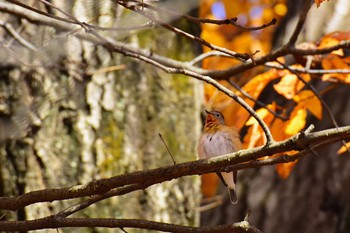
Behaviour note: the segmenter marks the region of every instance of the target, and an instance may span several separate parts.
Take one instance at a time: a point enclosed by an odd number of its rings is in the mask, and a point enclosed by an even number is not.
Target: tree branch
[[[242,150],[238,152],[214,158],[189,162],[153,169],[125,174],[105,179],[93,181],[86,185],[80,185],[67,188],[55,189],[48,189],[30,192],[19,196],[9,197],[0,197],[0,209],[7,210],[16,210],[35,203],[42,202],[49,202],[57,200],[63,200],[92,195],[105,193],[112,189],[129,185],[142,184],[146,184],[141,188],[145,188],[155,184],[190,175],[199,175],[207,173],[224,171],[227,167],[235,164],[244,163],[264,157],[293,150],[298,151],[326,142],[335,142],[330,140],[340,141],[344,139],[350,138],[350,125],[336,129],[330,129],[312,133],[304,132],[298,134],[286,140],[279,142],[273,142],[271,145],[254,148],[247,150]],[[248,167],[237,168],[237,170],[250,168]]]
[[[312,5],[314,1],[312,0],[305,0],[304,2],[303,9],[302,9],[295,29],[287,44],[288,46],[293,47],[304,25],[307,15],[308,12]]]
[[[223,225],[212,227],[197,227],[185,226],[137,219],[125,219],[103,218],[64,218],[53,215],[48,217],[33,220],[19,221],[2,221],[0,225],[0,231],[27,231],[43,229],[51,229],[67,227],[93,227],[116,228],[134,228],[152,230],[164,232],[183,233],[206,233],[204,232],[213,233],[260,233],[261,231],[254,227],[249,225],[249,222],[245,221],[231,225]]]

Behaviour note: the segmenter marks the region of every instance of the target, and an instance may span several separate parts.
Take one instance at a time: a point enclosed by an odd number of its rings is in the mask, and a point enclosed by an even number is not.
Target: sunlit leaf
[[[317,47],[321,49],[324,48],[335,46],[339,44],[339,40],[331,37],[324,37],[321,42],[319,46]],[[345,55],[344,54],[343,50],[341,49],[337,49],[339,50],[335,50],[331,52],[331,54],[335,54],[341,56]]]
[[[258,116],[262,119],[263,119],[269,114],[270,114],[267,109],[263,108],[260,109],[256,111],[256,112]],[[253,117],[249,117],[251,118],[246,122],[247,127],[248,126],[255,124],[258,124],[257,120]]]
[[[274,69],[272,69],[262,74],[256,76],[252,79],[245,85],[244,85],[242,89],[251,95],[252,97],[257,99],[259,96],[261,92],[266,86],[268,83],[275,79],[279,78],[281,74],[282,73]]]
[[[311,90],[305,90],[303,91],[302,91],[295,96],[294,96],[293,100],[297,102],[299,107],[299,108],[303,107],[307,109],[315,116],[320,120],[322,119],[322,106],[320,100],[314,94]]]
[[[306,116],[307,116],[305,108],[300,108],[296,107],[292,112],[285,129],[285,133],[290,135],[294,135],[301,131],[305,126],[306,122]]]
[[[291,135],[287,135],[284,130],[285,126],[286,126],[287,122],[282,120],[278,118],[275,118],[273,121],[271,127],[270,125],[270,129],[271,133],[276,141],[281,141],[286,139]]]
[[[350,148],[350,142],[348,142],[340,148],[337,152],[337,154],[342,154],[348,151],[348,148]]]
[[[322,66],[325,70],[332,69],[338,69],[342,70],[343,69],[350,70],[350,59],[348,58],[343,58],[333,54],[328,54],[322,61]],[[322,80],[326,81],[330,81],[335,80],[345,83],[350,83],[350,74],[332,73],[334,74],[326,74],[322,76]]]
[[[325,1],[326,0],[315,0],[316,5],[318,8],[321,4],[321,3]],[[326,1],[328,2],[329,0]]]
[[[350,31],[335,31],[337,32],[333,32],[328,34],[323,37],[324,38],[333,38],[338,40],[339,41],[346,40],[350,39]]]
[[[278,164],[276,166],[276,170],[279,176],[284,179],[288,178],[288,177],[290,174],[295,165],[296,165],[297,161],[294,162]]]
[[[281,81],[273,86],[277,93],[278,93],[288,99],[292,99],[295,94],[304,87],[304,83],[298,79],[298,77],[294,74],[287,74],[280,80]],[[304,75],[303,78],[305,81],[309,81],[311,79],[309,75]]]
[[[251,148],[262,145],[265,141],[266,140],[264,134],[264,133],[260,125],[255,118],[251,116],[247,122],[246,123],[247,126],[250,126],[248,130],[248,132],[244,139],[244,144],[246,147],[244,148]],[[266,108],[262,108],[256,111],[256,112],[259,117],[268,125],[270,125],[274,119],[274,117]],[[267,107],[272,110],[275,111],[276,107],[275,103],[268,105]]]
[[[261,128],[258,124],[253,124],[248,130],[248,131],[243,141],[243,147],[247,149],[253,148],[257,146],[263,145],[265,141],[264,138],[264,134]]]
[[[218,176],[216,174],[212,173],[208,174],[205,174],[201,175],[201,181],[202,179],[201,187],[202,195],[205,197],[212,197],[216,195],[219,182]]]

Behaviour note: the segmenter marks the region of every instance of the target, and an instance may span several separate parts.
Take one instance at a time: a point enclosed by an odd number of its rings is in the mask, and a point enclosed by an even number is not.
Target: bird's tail
[[[221,173],[228,189],[229,197],[230,197],[230,201],[232,204],[236,204],[238,200],[238,199],[237,195],[236,190],[237,172],[236,171],[228,173],[224,172]]]

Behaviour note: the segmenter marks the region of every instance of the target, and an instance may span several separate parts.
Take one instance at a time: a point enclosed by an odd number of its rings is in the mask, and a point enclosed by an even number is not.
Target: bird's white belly
[[[204,150],[207,158],[212,157],[214,157],[227,154],[234,152],[234,147],[231,140],[230,141],[229,135],[222,133],[216,133],[212,135],[210,134],[205,135],[203,144],[204,146]]]

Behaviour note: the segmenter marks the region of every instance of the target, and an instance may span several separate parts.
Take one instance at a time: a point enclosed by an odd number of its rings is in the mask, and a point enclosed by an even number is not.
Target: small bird
[[[204,159],[232,153],[240,150],[242,146],[238,132],[236,129],[226,125],[224,117],[219,111],[209,111],[205,110],[207,114],[206,121],[203,130],[203,132],[200,138],[197,150],[198,150],[198,155],[200,159]],[[237,176],[237,171],[234,172],[226,173],[227,172],[217,173],[221,180],[230,191],[230,199],[233,204],[237,203],[238,198],[235,190],[236,186]]]

